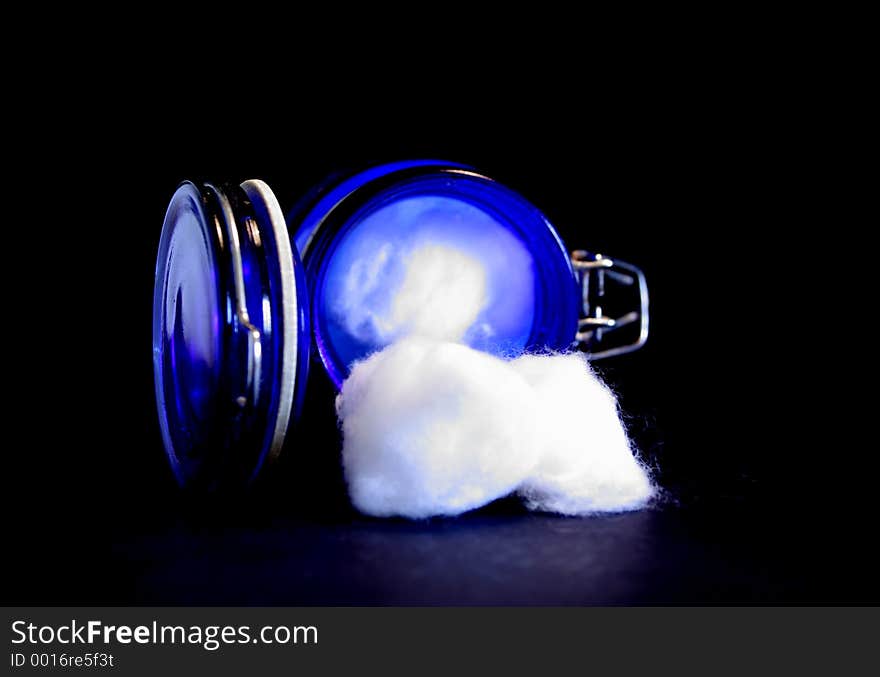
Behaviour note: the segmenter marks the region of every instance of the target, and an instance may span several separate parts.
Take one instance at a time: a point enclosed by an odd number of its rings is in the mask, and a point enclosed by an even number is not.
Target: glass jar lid
[[[265,463],[279,456],[288,428],[302,403],[307,373],[309,338],[306,288],[301,264],[291,245],[280,206],[266,183],[249,180],[236,187],[184,182],[173,195],[164,221],[157,263],[153,317],[153,350],[156,396],[163,442],[177,480],[182,486],[209,490],[245,486],[255,478]]]

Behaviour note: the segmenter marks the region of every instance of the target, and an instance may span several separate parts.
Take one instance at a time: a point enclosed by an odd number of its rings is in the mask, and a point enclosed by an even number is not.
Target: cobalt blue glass
[[[427,160],[386,164],[329,184],[288,215],[288,225],[296,230],[294,239],[307,273],[316,349],[335,386],[340,387],[354,362],[386,346],[393,338],[376,319],[374,308],[386,308],[393,288],[400,285],[409,257],[419,266],[419,257],[438,250],[418,245],[429,242],[461,253],[480,263],[485,272],[490,300],[461,340],[475,348],[502,356],[537,350],[564,350],[574,345],[582,303],[580,282],[567,251],[552,225],[537,208],[517,193],[463,165]]]
[[[307,374],[310,335],[305,282],[301,263],[291,246],[283,215],[271,190],[261,181],[248,181],[238,186],[181,184],[170,202],[163,226],[157,262],[153,317],[153,352],[156,395],[163,442],[178,482],[185,487],[207,490],[222,490],[248,485],[266,463],[278,456],[288,428],[301,406]]]

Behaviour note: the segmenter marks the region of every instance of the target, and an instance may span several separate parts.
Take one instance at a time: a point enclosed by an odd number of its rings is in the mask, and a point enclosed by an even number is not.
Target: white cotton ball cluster
[[[400,515],[415,518],[437,515],[452,515],[473,509],[514,491],[537,464],[540,445],[532,417],[536,404],[535,394],[524,378],[500,359],[459,344],[409,337],[356,364],[337,399],[337,411],[344,431],[343,464],[352,502],[359,511],[376,516]]]
[[[655,491],[645,468],[634,457],[621,422],[614,396],[593,372],[583,354],[524,356],[509,362],[460,344],[411,336],[355,364],[337,399],[337,411],[343,428],[343,466],[353,504],[364,513],[379,516],[398,515],[413,518],[460,514],[518,490],[530,508],[572,515],[636,509],[647,503]]]

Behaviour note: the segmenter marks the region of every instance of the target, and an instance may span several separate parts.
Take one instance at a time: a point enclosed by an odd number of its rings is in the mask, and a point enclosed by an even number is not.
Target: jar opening
[[[570,347],[576,330],[578,303],[576,281],[565,250],[551,225],[535,207],[516,193],[485,177],[456,169],[445,171],[429,168],[422,174],[406,177],[364,197],[355,195],[346,200],[359,203],[330,212],[316,236],[319,241],[305,257],[312,281],[313,314],[317,348],[332,379],[339,387],[353,363],[405,336],[416,333],[459,342],[495,355],[512,356],[527,350],[560,350]]]

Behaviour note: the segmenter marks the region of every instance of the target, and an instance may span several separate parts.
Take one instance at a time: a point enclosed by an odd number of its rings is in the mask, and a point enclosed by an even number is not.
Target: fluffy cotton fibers
[[[430,244],[421,246],[410,255],[404,278],[398,292],[394,296],[390,317],[386,322],[392,329],[394,335],[412,335],[458,341],[472,325],[487,303],[487,277],[485,269],[477,260],[451,247]]]
[[[534,422],[535,392],[525,379],[503,361],[460,344],[420,338],[407,338],[355,365],[336,402],[343,429],[343,465],[353,503],[360,511],[377,516],[401,515],[411,517],[457,514],[485,504],[517,489],[538,463],[541,445]]]
[[[452,341],[460,341],[488,302],[488,283],[486,269],[477,259],[452,247],[440,244],[416,242],[406,246],[389,242],[372,248],[353,262],[342,277],[340,290],[332,297],[331,311],[337,322],[353,337],[381,345],[390,343],[407,335],[417,335]]]
[[[580,353],[553,355],[527,355],[507,361],[459,344],[426,337],[408,337],[355,364],[337,399],[337,411],[343,428],[343,466],[352,502],[357,509],[370,515],[418,518],[459,514],[517,491],[530,508],[572,515],[643,508],[655,491],[645,467],[635,458],[619,417],[616,400]]]
[[[634,455],[619,416],[616,397],[592,370],[584,353],[545,356],[525,355],[508,364],[528,382],[536,398],[536,409],[532,418],[541,440],[538,465],[518,488],[530,508],[567,514],[630,510],[643,507],[654,491],[647,471]]]

